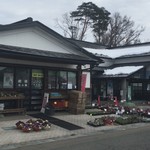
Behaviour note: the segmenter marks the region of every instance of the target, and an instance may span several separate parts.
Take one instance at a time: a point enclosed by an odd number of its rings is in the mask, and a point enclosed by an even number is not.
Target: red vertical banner
[[[101,105],[100,96],[101,95],[98,95],[98,98],[97,103],[99,107]]]
[[[82,74],[81,85],[81,91],[84,92],[85,92],[86,81],[87,75],[88,74]]]

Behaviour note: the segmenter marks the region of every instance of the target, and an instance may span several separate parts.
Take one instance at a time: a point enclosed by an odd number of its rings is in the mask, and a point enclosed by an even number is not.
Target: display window
[[[68,72],[68,89],[76,89],[77,88],[76,81],[76,73],[74,72]]]
[[[60,73],[59,71],[57,75],[59,76],[57,76],[58,80],[57,79],[58,83],[57,85],[58,85],[60,89],[67,89],[67,72],[65,71],[60,71]]]
[[[48,89],[76,89],[77,87],[77,82],[76,84],[77,80],[76,77],[76,72],[59,71],[54,71],[50,70],[48,72]]]
[[[16,81],[15,79],[16,83],[16,88],[29,88],[30,78],[30,70],[25,68],[17,68],[16,71]]]
[[[56,89],[56,76],[57,72],[55,71],[48,71],[48,89]]]
[[[14,68],[10,67],[2,67],[1,65],[0,70],[0,88],[13,88],[14,86]]]
[[[32,69],[32,73],[31,84],[32,89],[42,89],[43,87],[44,75],[43,70],[39,69]]]

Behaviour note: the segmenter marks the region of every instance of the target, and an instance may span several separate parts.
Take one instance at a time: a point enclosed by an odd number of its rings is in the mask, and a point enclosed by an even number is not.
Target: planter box
[[[130,116],[128,117],[120,117],[116,118],[115,122],[118,124],[123,125],[129,124],[138,123],[140,122],[140,119],[136,116]]]
[[[107,114],[105,115],[109,114],[113,114],[115,113],[104,111],[95,111],[91,112],[87,112],[88,115],[96,116],[99,115],[104,115]]]

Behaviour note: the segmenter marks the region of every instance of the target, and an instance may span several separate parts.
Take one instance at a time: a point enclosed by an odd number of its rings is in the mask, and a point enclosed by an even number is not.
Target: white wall
[[[78,52],[75,50],[71,49],[64,45],[65,44],[61,41],[58,41],[58,39],[50,35],[44,31],[38,28],[25,28],[27,29],[22,29],[6,31],[0,32],[0,44],[16,46],[30,48],[44,50],[56,52],[71,54],[83,55],[82,53]]]

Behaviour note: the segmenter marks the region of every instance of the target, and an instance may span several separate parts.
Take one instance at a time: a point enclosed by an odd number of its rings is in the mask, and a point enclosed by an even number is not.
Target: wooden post
[[[81,65],[78,65],[77,68],[78,72],[77,77],[77,88],[80,92],[81,90],[81,80],[82,74]]]

